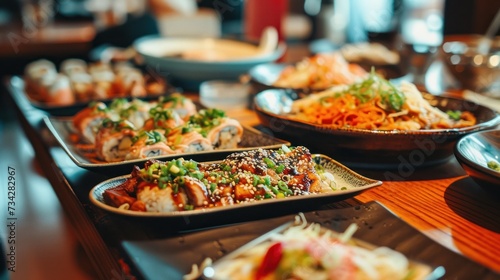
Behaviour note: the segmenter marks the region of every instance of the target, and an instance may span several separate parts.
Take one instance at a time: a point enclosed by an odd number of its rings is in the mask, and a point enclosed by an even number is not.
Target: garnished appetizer
[[[338,85],[349,85],[364,78],[369,74],[359,65],[354,63],[350,63],[338,52],[333,53],[327,53],[317,54],[310,57],[306,57],[294,65],[287,66],[280,74],[278,78],[273,85],[278,87],[289,88],[299,88],[324,89]]]
[[[174,94],[167,98],[160,98],[158,102],[148,102],[137,100],[116,99],[108,106],[101,102],[94,103],[75,115],[73,122],[74,126],[78,132],[79,139],[95,147],[95,155],[98,160],[110,162],[176,154],[236,148],[243,135],[243,128],[237,120],[227,117],[224,111],[215,108],[196,110],[194,103],[189,99],[179,94]]]
[[[233,153],[220,162],[213,163],[199,163],[191,160],[177,159],[165,162],[154,160],[147,161],[142,169],[135,166],[129,178],[122,184],[106,190],[103,194],[106,203],[114,207],[136,211],[151,212],[166,212],[181,211],[245,203],[255,201],[330,192],[336,188],[333,175],[316,166],[308,149],[301,146],[290,148],[284,146],[278,150],[271,150],[259,149]]]
[[[283,230],[277,230],[268,234],[266,238],[260,237],[261,242],[255,241],[245,246],[245,250],[240,249],[212,264],[210,259],[206,259],[200,267],[194,264],[192,272],[184,277],[185,280],[196,279],[202,274],[206,278],[216,280],[230,279],[255,280],[294,279],[292,280],[313,279],[327,280],[332,279],[368,279],[372,280],[383,279],[405,280],[416,279],[428,279],[431,270],[429,266],[411,261],[403,254],[387,247],[379,247],[351,238],[359,226],[352,224],[342,233],[334,232],[315,223],[307,223],[303,215],[299,213],[294,224],[289,225]]]

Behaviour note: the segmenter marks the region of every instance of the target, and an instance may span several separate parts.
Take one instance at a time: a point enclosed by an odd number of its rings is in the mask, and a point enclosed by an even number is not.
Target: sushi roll
[[[150,118],[145,122],[143,126],[144,130],[151,130],[159,128],[167,131],[167,134],[176,133],[172,131],[181,127],[185,122],[175,110],[161,107],[162,106],[156,106],[151,108],[148,113]]]
[[[173,188],[169,187],[161,189],[156,186],[146,186],[140,189],[137,193],[137,200],[144,203],[144,212],[151,212],[170,213],[174,211],[182,211],[187,204],[188,206],[188,197],[184,189],[185,188],[178,188],[177,192],[174,192]]]
[[[196,131],[191,131],[186,133],[169,136],[169,142],[174,148],[177,153],[193,153],[203,151],[212,151],[213,149],[212,143],[205,137],[200,133]]]
[[[145,158],[175,154],[176,152],[170,148],[167,144],[166,138],[163,130],[154,130],[150,131],[142,131],[134,138],[134,142],[125,158],[125,159],[129,160],[134,159],[141,159]]]
[[[225,149],[236,148],[238,143],[240,142],[243,134],[243,128],[237,120],[229,118],[226,116],[224,111],[214,108],[209,109],[202,109],[195,115],[191,116],[189,121],[185,129],[195,130],[198,131],[206,137],[213,147],[215,149]]]
[[[60,72],[68,76],[70,76],[77,73],[87,73],[87,64],[84,60],[80,59],[73,58],[71,59],[67,59],[60,63]]]
[[[205,185],[198,179],[188,176],[183,176],[182,179],[184,182],[174,189],[171,185],[160,189],[159,187],[154,185],[146,186],[137,191],[137,200],[145,203],[145,211],[150,212],[164,212],[168,213],[174,211],[180,211],[192,208],[201,207],[205,207],[210,203],[210,199],[208,195],[208,191]],[[170,184],[177,184],[176,180]]]
[[[57,76],[57,70],[55,64],[49,61],[44,59],[40,59],[32,62],[28,64],[25,68],[24,75],[25,85],[25,89],[28,94],[35,99],[41,101],[45,101],[48,95],[48,88],[55,80]]]
[[[94,89],[93,80],[89,73],[81,72],[75,72],[68,76],[71,83],[71,87],[75,96],[75,100],[82,102],[86,102],[91,100],[94,94]]]
[[[57,72],[50,72],[45,75],[40,77],[36,80],[31,82],[29,85],[29,91],[35,99],[43,102],[47,102],[50,98],[49,92],[50,88],[54,83],[57,79],[58,75]]]
[[[25,68],[25,72],[24,73],[25,79],[29,80],[30,81],[37,81],[43,77],[48,74],[57,74],[57,70],[55,64],[50,61],[44,59],[40,59],[32,62],[28,64]]]
[[[87,107],[77,113],[73,118],[73,125],[76,130],[81,137],[83,141],[88,143],[95,144],[95,139],[98,131],[104,119],[110,118],[108,119],[116,120],[116,119],[104,103],[100,102],[96,102],[91,104]]]
[[[94,99],[106,99],[114,97],[116,95],[115,76],[113,72],[109,70],[105,70],[99,71],[96,70],[90,73],[93,80],[94,86]]]
[[[75,101],[75,97],[71,88],[71,84],[69,78],[65,75],[59,73],[49,87],[47,87],[47,95],[45,98],[46,103],[49,105],[54,105],[58,106],[67,105],[73,104]]]
[[[137,135],[136,129],[131,123],[125,120],[113,121],[110,119],[104,119],[95,137],[95,149],[97,157],[101,160],[109,162],[115,162],[124,160],[130,149],[133,143],[133,138]]]
[[[214,127],[208,132],[207,137],[215,149],[228,149],[237,148],[239,142],[241,141],[243,133],[243,128],[237,120],[229,118],[222,118],[219,124]]]
[[[112,67],[111,64],[103,62],[96,62],[88,65],[88,73],[92,75],[95,73],[108,72],[114,72]]]
[[[119,62],[117,62],[113,65],[113,69],[115,73],[118,73],[123,71],[138,70],[137,68],[133,66],[134,65],[129,62],[123,61]]]
[[[115,98],[109,106],[108,105],[109,110],[114,112],[118,116],[123,119],[130,121],[133,125],[139,129],[144,127],[147,120],[151,118],[150,111],[157,104],[154,102],[149,102],[143,101],[139,99],[133,99],[131,102],[124,98]],[[150,128],[145,130],[151,130],[155,127]]]
[[[146,87],[144,78],[141,72],[135,69],[129,69],[125,68],[117,72],[116,77],[116,81],[118,90],[118,95],[122,96],[143,97],[147,95]]]
[[[179,93],[174,93],[168,96],[160,98],[159,102],[163,108],[167,108],[175,110],[183,120],[188,120],[191,116],[196,114],[197,110],[196,106],[192,100],[186,97]]]

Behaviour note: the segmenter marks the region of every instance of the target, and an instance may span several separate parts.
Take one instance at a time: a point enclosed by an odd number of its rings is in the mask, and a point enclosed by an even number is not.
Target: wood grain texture
[[[380,202],[402,219],[440,244],[496,271],[500,271],[500,219],[500,206],[497,198],[485,192],[467,176],[461,176],[436,180],[404,181],[397,182],[391,181],[385,181],[381,187],[367,191],[355,198],[363,202],[375,200]]]

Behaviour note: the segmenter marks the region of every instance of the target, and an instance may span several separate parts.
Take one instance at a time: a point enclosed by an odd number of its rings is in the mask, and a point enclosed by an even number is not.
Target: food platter
[[[107,205],[103,197],[103,192],[108,189],[115,187],[126,181],[129,175],[124,175],[107,180],[93,187],[89,194],[90,200],[93,204],[103,209],[112,213],[124,216],[146,218],[164,218],[177,219],[181,218],[200,219],[206,216],[211,216],[216,215],[220,216],[229,213],[240,213],[240,219],[245,216],[243,213],[252,216],[259,212],[265,212],[265,209],[271,209],[284,208],[288,207],[288,211],[295,209],[300,208],[300,205],[315,204],[328,201],[329,202],[339,201],[351,197],[371,188],[379,186],[383,182],[362,176],[351,170],[334,160],[324,155],[317,154],[312,156],[314,163],[322,167],[333,175],[338,186],[338,190],[307,195],[299,196],[293,196],[280,199],[268,199],[247,203],[243,203],[225,206],[215,207],[185,211],[159,212],[145,212],[126,210]]]
[[[144,163],[147,159],[142,159],[126,160],[118,162],[104,162],[96,159],[93,148],[88,146],[81,146],[73,141],[72,137],[76,132],[70,117],[45,116],[44,121],[49,130],[63,149],[77,166],[100,173],[117,175],[129,173],[134,165],[138,165]],[[279,148],[283,145],[291,145],[288,141],[275,138],[250,127],[244,126],[244,130],[241,142],[236,149],[230,149],[178,154],[166,156],[154,157],[155,158],[164,160],[168,159],[181,157],[202,161],[216,160],[230,153],[244,150],[253,149],[257,147],[268,148]]]
[[[37,99],[32,97],[31,95],[27,93],[24,87],[25,83],[22,77],[18,76],[12,76],[10,79],[10,83],[14,92],[15,90],[16,94],[22,95],[32,106],[36,108],[44,111],[48,113],[53,116],[71,116],[88,106],[88,102],[75,102],[71,104],[65,105],[56,105],[48,104]],[[160,93],[149,94],[146,96],[138,98],[145,101],[153,100],[157,100],[161,96],[168,95],[174,92],[179,92],[180,89],[172,87],[167,87],[165,91]],[[93,100],[96,101],[100,101],[107,104],[114,100],[110,98],[102,98],[104,99]],[[130,100],[134,98],[129,96],[123,98]]]
[[[500,116],[493,110],[466,100],[428,94],[422,96],[432,105],[443,110],[467,110],[473,113],[477,120],[477,124],[468,127],[448,129],[416,130],[412,131],[372,130],[349,128],[332,128],[328,126],[314,124],[296,120],[286,115],[298,95],[285,90],[272,89],[259,92],[254,99],[255,109],[262,124],[278,137],[288,140],[297,145],[311,146],[312,152],[322,153],[333,157],[349,167],[370,168],[396,168],[411,169],[445,162],[453,156],[453,146],[459,138],[470,133],[493,128],[500,123]]]
[[[341,275],[349,274],[356,278],[371,274],[374,279],[386,279],[389,274],[396,279],[419,280],[436,280],[445,275],[446,271],[442,266],[434,267],[421,262],[410,259],[403,254],[384,246],[377,246],[358,239],[345,236],[358,230],[358,226],[354,222],[343,232],[335,231],[322,226],[317,223],[307,223],[304,216],[297,215],[295,220],[284,224],[262,235],[212,263],[208,260],[206,265],[202,264],[198,268],[200,278],[208,280],[244,279],[251,279],[255,276],[265,275],[280,279],[285,275],[293,274],[301,279],[319,275],[324,276],[333,274],[340,269],[351,256],[361,264],[357,269]],[[309,264],[303,260],[307,258],[317,258],[323,260],[318,263]],[[322,252],[311,248],[316,241],[321,243]],[[380,260],[387,257],[388,263],[372,261],[371,257]],[[344,248],[353,255],[347,256],[342,253]],[[261,258],[265,258],[269,263],[260,262]],[[321,253],[325,253],[321,259]],[[396,277],[397,273],[402,277]],[[330,256],[331,262],[327,261]],[[276,268],[271,267],[276,264]]]
[[[284,44],[278,44],[276,48],[267,53],[260,53],[258,47],[252,43],[243,41],[223,39],[199,38],[163,38],[156,36],[146,36],[135,40],[134,47],[140,56],[144,59],[144,63],[149,67],[157,69],[160,74],[174,84],[190,91],[197,91],[201,83],[208,80],[238,80],[239,77],[247,73],[249,69],[259,64],[272,62],[281,57],[285,51],[286,47]]]
[[[494,129],[495,130],[482,131],[465,136],[458,141],[455,147],[455,156],[464,169],[473,179],[477,183],[486,190],[490,191],[493,193],[500,194],[500,171],[491,167],[493,165],[497,165],[500,160],[500,130]]]
[[[359,205],[336,209],[322,210],[304,213],[306,218],[310,222],[315,222],[335,231],[344,231],[352,222],[356,223],[359,227],[353,237],[380,246],[387,246],[404,254],[409,258],[426,264],[437,269],[435,275],[442,275],[443,271],[440,267],[444,268],[446,278],[453,279],[467,279],[471,278],[494,279],[499,276],[494,272],[456,253],[437,243],[405,222],[379,202],[373,201]],[[211,258],[214,262],[235,251],[242,246],[287,222],[294,221],[295,214],[258,221],[246,222],[195,232],[186,232],[178,236],[161,238],[154,240],[130,240],[123,243],[127,255],[137,268],[142,277],[153,280],[168,277],[174,279],[180,279],[191,271],[192,264],[201,264],[206,257]]]

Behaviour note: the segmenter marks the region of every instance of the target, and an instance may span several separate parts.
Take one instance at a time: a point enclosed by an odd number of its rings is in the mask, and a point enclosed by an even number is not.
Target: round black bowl
[[[285,90],[272,89],[259,92],[254,99],[254,107],[262,124],[270,134],[289,141],[294,145],[306,145],[313,152],[326,154],[352,168],[398,169],[400,178],[419,167],[442,163],[453,157],[453,149],[457,140],[464,136],[474,132],[495,128],[500,122],[500,115],[488,108],[466,100],[424,94],[425,98],[434,106],[444,111],[449,110],[466,110],[472,112],[477,120],[477,124],[469,127],[449,129],[441,129],[406,131],[371,130],[348,128],[333,128],[294,120],[287,116],[296,95]]]

